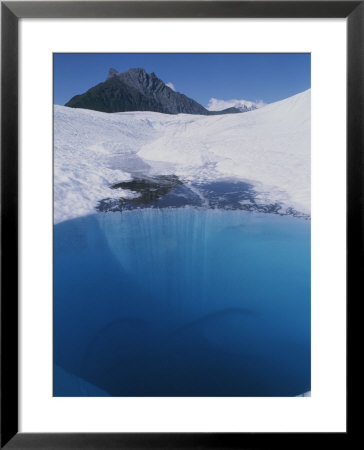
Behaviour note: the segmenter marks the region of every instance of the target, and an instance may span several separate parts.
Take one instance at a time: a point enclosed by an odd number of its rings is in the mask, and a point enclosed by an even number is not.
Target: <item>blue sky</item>
[[[76,94],[80,94],[106,79],[109,68],[114,68],[122,72],[134,67],[144,68],[148,73],[153,72],[166,83],[173,83],[176,90],[192,98],[205,106],[212,97],[223,100],[240,99],[269,103],[286,98],[310,88],[311,80],[311,65],[310,54],[291,54],[287,53],[263,54],[236,54],[216,54],[210,53],[206,54],[128,53],[110,54],[78,53],[54,54],[54,103],[63,105]]]

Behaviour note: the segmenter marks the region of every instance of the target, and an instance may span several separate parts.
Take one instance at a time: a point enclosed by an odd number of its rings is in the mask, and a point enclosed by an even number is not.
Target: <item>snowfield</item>
[[[54,110],[54,219],[55,223],[94,212],[99,201],[105,198],[135,196],[135,192],[109,189],[111,184],[132,179],[135,175],[160,175],[175,174],[184,182],[196,181],[205,182],[220,180],[239,180],[248,182],[253,185],[258,194],[258,199],[262,204],[279,202],[283,208],[293,208],[301,213],[310,214],[310,90],[284,100],[267,105],[259,109],[239,114],[208,116],[180,114],[170,115],[153,112],[104,113],[55,105]]]

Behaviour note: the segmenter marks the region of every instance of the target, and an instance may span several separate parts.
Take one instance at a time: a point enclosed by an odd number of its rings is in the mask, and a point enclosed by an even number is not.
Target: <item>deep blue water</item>
[[[292,217],[237,211],[180,208],[176,209],[143,209],[94,215],[61,223],[54,227],[54,396],[295,396],[310,389],[310,222]]]

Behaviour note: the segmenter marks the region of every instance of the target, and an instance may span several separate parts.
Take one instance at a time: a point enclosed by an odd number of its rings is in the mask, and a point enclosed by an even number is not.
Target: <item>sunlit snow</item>
[[[54,111],[54,223],[95,212],[98,202],[104,198],[120,197],[120,191],[111,190],[110,185],[131,179],[135,176],[175,174],[183,181],[207,182],[230,179],[245,181],[253,185],[258,194],[257,200],[261,202],[278,202],[285,208],[292,208],[306,214],[310,214],[310,90],[284,100],[247,113],[210,116],[180,114],[170,115],[153,112],[128,112],[111,114],[81,109],[76,109],[55,105]],[[126,191],[122,193],[124,198],[136,196],[136,192]]]

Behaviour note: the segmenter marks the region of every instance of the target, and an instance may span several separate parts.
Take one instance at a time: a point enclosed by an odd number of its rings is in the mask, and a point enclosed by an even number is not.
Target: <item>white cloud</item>
[[[176,91],[174,84],[172,82],[168,82],[167,84],[166,82],[166,86],[167,86],[173,90],[174,91]]]
[[[233,107],[240,108],[243,110],[248,109],[254,109],[259,108],[265,105],[265,104],[262,100],[255,102],[250,101],[242,99],[236,99],[224,100],[213,98],[211,98],[206,108],[211,111],[219,111],[228,108]]]

